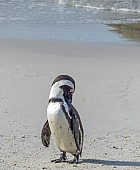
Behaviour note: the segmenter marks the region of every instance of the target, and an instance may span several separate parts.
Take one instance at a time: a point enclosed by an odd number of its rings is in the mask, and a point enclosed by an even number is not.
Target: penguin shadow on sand
[[[120,161],[106,160],[92,159],[83,159],[78,163],[84,163],[97,164],[111,166],[123,166],[126,167],[124,166],[133,167],[140,167],[140,162],[125,161]]]

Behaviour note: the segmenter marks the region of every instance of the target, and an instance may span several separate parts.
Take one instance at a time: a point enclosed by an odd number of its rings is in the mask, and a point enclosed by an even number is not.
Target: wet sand
[[[135,170],[140,168],[140,132],[140,115],[139,113],[140,107],[139,103],[140,99],[140,79],[139,75],[140,71],[140,50],[139,46],[118,45],[95,43],[90,44],[52,41],[15,40],[13,39],[1,39],[0,42],[0,129],[0,168],[3,170],[11,169],[18,170],[33,169],[31,170],[46,169],[68,169],[90,169],[109,170],[116,169],[129,170],[127,169]],[[46,119],[46,111],[51,83],[55,77],[60,74],[69,74],[76,80],[76,91],[73,98],[73,103],[79,112],[85,129],[85,138],[83,152],[80,164],[76,165],[71,165],[66,163],[54,164],[50,160],[59,157],[59,152],[52,139],[50,148],[45,148],[41,142],[40,135],[42,127]],[[68,155],[68,159],[72,159],[72,155]]]

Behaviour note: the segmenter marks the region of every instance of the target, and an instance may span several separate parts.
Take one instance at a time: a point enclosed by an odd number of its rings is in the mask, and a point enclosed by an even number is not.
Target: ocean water
[[[138,0],[27,0],[0,0],[0,23],[36,23],[103,23],[110,24],[121,23],[140,22],[140,1]]]
[[[121,27],[114,27],[114,25],[122,25],[140,24],[140,0],[27,0],[0,0],[0,37],[10,37],[22,38],[26,37],[35,38],[58,39],[63,39],[65,35],[69,41],[70,36],[66,36],[67,34],[74,36],[73,40],[77,39],[81,41],[84,36],[83,41],[87,40],[91,41],[95,41],[94,33],[96,32],[100,35],[102,31],[105,32],[106,36],[102,36],[104,40],[106,37],[110,37],[110,42],[114,41],[119,41],[118,38],[125,40],[125,38],[133,42],[133,38],[128,38],[124,36],[118,30],[116,37],[115,32],[106,33],[109,30],[116,30]],[[87,31],[91,32],[90,31],[90,27],[93,33],[92,37],[90,32],[88,35]],[[139,25],[136,27],[139,35]],[[72,31],[68,31],[69,28]],[[74,31],[77,33],[76,35]]]

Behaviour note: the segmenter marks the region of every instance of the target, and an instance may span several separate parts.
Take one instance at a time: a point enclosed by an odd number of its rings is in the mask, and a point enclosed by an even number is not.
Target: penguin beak
[[[72,93],[70,92],[68,92],[68,99],[71,104],[72,102]]]
[[[65,99],[69,101],[71,103],[72,103],[72,99],[73,91],[74,90],[70,89],[71,88],[66,85],[64,85],[59,87],[62,89],[63,89],[64,94],[63,94]]]
[[[72,102],[72,93],[71,92],[67,92],[65,95],[65,97],[71,104]]]

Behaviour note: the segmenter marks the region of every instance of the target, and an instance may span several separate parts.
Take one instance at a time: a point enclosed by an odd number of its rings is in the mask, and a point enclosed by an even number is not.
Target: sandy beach
[[[75,169],[81,170],[85,169],[90,170],[94,169],[101,170],[140,170],[140,78],[140,46],[127,45],[95,43],[78,43],[54,41],[42,41],[6,39],[0,39],[0,170],[34,170],[49,169],[47,170],[62,169],[68,170]],[[47,118],[46,111],[51,83],[55,77],[61,74],[68,74],[74,78],[76,82],[76,91],[73,98],[73,103],[79,112],[82,120],[85,132],[85,136],[83,152],[79,165],[71,165],[67,163],[54,164],[51,160],[59,157],[59,151],[51,138],[51,146],[47,149],[42,145],[40,137],[41,129]],[[72,155],[68,155],[68,159],[72,159]]]

